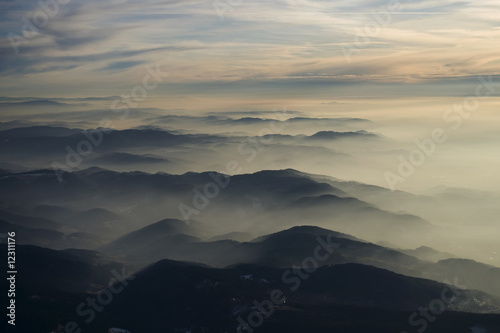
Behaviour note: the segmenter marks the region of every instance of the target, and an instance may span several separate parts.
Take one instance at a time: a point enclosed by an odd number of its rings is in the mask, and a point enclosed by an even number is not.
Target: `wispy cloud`
[[[352,64],[346,63],[340,47],[351,44],[363,26],[374,21],[372,14],[386,10],[389,1],[362,1],[355,4],[346,0],[332,2],[303,0],[255,1],[243,1],[226,11],[221,21],[211,1],[133,1],[114,0],[105,2],[99,1],[73,2],[60,6],[59,11],[33,36],[21,44],[19,55],[13,51],[8,33],[22,35],[23,17],[33,22],[33,14],[40,9],[36,2],[24,1],[7,2],[1,14],[0,34],[0,73],[10,79],[1,81],[4,89],[11,90],[23,85],[27,90],[41,83],[52,85],[55,91],[78,78],[83,85],[102,81],[106,76],[106,84],[115,83],[119,87],[127,76],[134,75],[136,66],[149,63],[159,63],[171,72],[171,80],[181,84],[243,81],[317,78],[357,82],[414,82],[444,78],[458,79],[477,74],[500,74],[500,63],[495,46],[500,36],[497,20],[500,9],[498,2],[488,0],[474,1],[401,1],[401,7],[392,15],[391,22],[365,44]]]

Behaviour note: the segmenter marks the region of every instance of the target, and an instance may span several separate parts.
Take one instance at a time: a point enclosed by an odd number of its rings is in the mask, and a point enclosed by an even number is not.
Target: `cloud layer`
[[[243,0],[239,1],[216,0],[212,1],[93,1],[60,3],[46,0],[46,8],[35,2],[13,1],[2,5],[0,32],[0,72],[3,76],[2,89],[8,95],[25,96],[30,95],[105,96],[135,84],[143,74],[145,64],[159,64],[170,72],[169,82],[181,91],[202,91],[213,84],[239,83],[242,91],[251,82],[273,83],[279,86],[294,84],[307,89],[314,83],[322,85],[360,83],[420,83],[425,82],[467,80],[472,76],[500,74],[500,63],[495,42],[500,36],[500,28],[497,21],[500,5],[493,1],[442,1],[438,4],[430,1],[361,1],[354,5],[348,1],[331,2],[300,0],[258,1]]]

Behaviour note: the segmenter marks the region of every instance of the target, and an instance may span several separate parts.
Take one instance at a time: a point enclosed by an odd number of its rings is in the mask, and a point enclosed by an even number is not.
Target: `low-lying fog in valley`
[[[168,110],[156,105],[140,108],[117,107],[119,99],[112,97],[99,99],[10,99],[0,104],[5,119],[0,125],[0,233],[16,232],[22,259],[29,264],[26,292],[37,296],[43,290],[57,290],[57,299],[63,300],[67,292],[74,293],[74,303],[84,294],[99,294],[111,267],[138,273],[138,281],[110,305],[108,314],[91,323],[98,329],[119,323],[130,328],[189,325],[220,325],[241,332],[243,325],[224,319],[228,310],[234,318],[248,315],[250,296],[233,297],[229,304],[215,306],[207,320],[195,317],[199,310],[169,310],[173,318],[183,318],[176,324],[166,316],[163,324],[152,322],[145,326],[134,314],[124,315],[141,294],[170,295],[177,293],[157,279],[175,274],[172,286],[183,286],[190,278],[197,289],[210,290],[211,296],[194,295],[188,284],[181,297],[193,297],[192,302],[215,302],[220,295],[213,274],[227,274],[225,285],[241,289],[223,292],[266,297],[241,281],[255,278],[246,264],[260,266],[260,284],[285,269],[305,262],[320,240],[336,243],[317,275],[296,294],[288,296],[291,306],[307,307],[333,292],[330,304],[349,304],[356,307],[347,316],[361,316],[365,306],[383,309],[395,316],[396,311],[411,311],[430,300],[450,282],[461,290],[446,309],[464,314],[459,321],[443,316],[443,326],[453,321],[456,327],[493,323],[495,317],[473,317],[500,312],[499,199],[499,177],[495,143],[498,136],[493,120],[497,99],[483,102],[479,113],[466,113],[459,99],[450,99],[446,106],[442,100],[407,99],[382,102],[376,99],[301,102],[254,110]],[[35,263],[40,260],[56,267],[70,263],[75,267],[54,281],[49,272]],[[156,296],[150,296],[141,316],[157,320]],[[56,319],[56,311],[50,319],[39,319],[47,329],[67,319]],[[404,297],[391,285],[403,283]],[[38,305],[31,302],[27,309],[38,313]],[[384,328],[388,319],[377,317]],[[84,277],[75,272],[91,270]],[[283,322],[292,324],[295,320],[282,318]],[[206,267],[223,269],[217,273]],[[165,306],[176,306],[180,299]],[[401,117],[391,116],[401,110]]]
[[[4,209],[8,211],[29,204],[34,210],[30,215],[52,218],[36,214],[36,205],[49,205],[79,211],[101,208],[127,219],[128,223],[119,227],[123,234],[165,218],[183,218],[179,205],[183,203],[198,211],[190,217],[210,227],[205,239],[216,235],[238,231],[257,236],[297,225],[311,224],[351,234],[372,242],[388,242],[395,248],[412,248],[426,246],[488,264],[500,265],[498,240],[500,229],[498,225],[499,176],[495,142],[499,134],[492,120],[497,100],[483,101],[480,111],[467,113],[450,112],[460,99],[450,100],[449,104],[426,111],[431,101],[416,99],[412,102],[395,100],[384,104],[377,100],[321,102],[300,108],[286,105],[259,111],[173,111],[156,108],[133,109],[119,108],[110,101],[6,101],[0,107],[10,111],[13,120],[0,123],[2,142],[0,149],[3,173],[45,169],[30,176],[6,175],[1,178]],[[121,173],[113,177],[125,179],[116,185],[121,196],[103,195],[112,189],[97,181],[91,193],[75,189],[74,198],[45,195],[44,185],[54,189],[80,185],[71,183],[77,179],[85,183],[95,173],[108,174],[93,167]],[[229,188],[220,188],[204,210],[193,208],[194,188],[202,189],[211,182],[208,171],[231,175]],[[161,191],[153,179],[173,179],[166,174],[176,175],[186,187]],[[126,186],[133,177],[151,178],[151,184],[141,184],[141,192]],[[380,223],[387,223],[388,217],[396,223],[407,220],[409,225],[395,230],[380,229]],[[285,176],[292,172],[297,182],[312,182],[319,188],[313,191],[305,185],[295,188]],[[313,205],[294,213],[298,203],[307,200],[317,200]],[[253,185],[261,181],[277,191],[266,191]],[[98,232],[98,238],[110,239],[116,236],[114,229],[111,234]],[[388,119],[387,114],[402,110],[400,119]],[[359,207],[369,207],[374,211],[360,213]],[[261,170],[274,170],[275,177],[271,177]],[[26,197],[22,190],[41,194]],[[22,189],[12,179],[22,178]],[[322,195],[336,196],[323,200],[317,199]],[[40,115],[39,108],[50,110]],[[17,190],[20,195],[10,202]],[[204,173],[197,178],[194,173]]]

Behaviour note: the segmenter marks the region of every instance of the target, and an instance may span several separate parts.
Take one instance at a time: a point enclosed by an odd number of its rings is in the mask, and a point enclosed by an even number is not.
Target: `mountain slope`
[[[172,331],[183,329],[194,329],[204,327],[210,331],[235,331],[238,326],[238,317],[246,319],[256,308],[253,302],[262,302],[269,299],[271,290],[282,290],[286,299],[274,306],[273,313],[260,329],[267,331],[283,332],[286,326],[285,314],[292,312],[301,318],[319,316],[320,312],[323,320],[308,322],[308,327],[338,329],[342,332],[348,332],[345,325],[347,321],[350,328],[363,327],[363,321],[348,319],[338,313],[343,311],[360,316],[366,308],[376,312],[382,311],[387,316],[392,317],[392,322],[385,319],[373,320],[379,328],[385,327],[385,332],[394,332],[409,329],[408,318],[411,312],[440,298],[443,290],[449,290],[446,286],[435,282],[411,278],[367,266],[357,265],[342,265],[322,268],[311,274],[309,278],[302,281],[298,289],[292,290],[293,284],[282,281],[282,275],[288,271],[251,265],[238,266],[231,269],[221,270],[186,265],[168,261],[162,261],[136,275],[136,280],[116,298],[110,309],[111,315],[119,315],[128,317],[123,323],[131,330],[155,331],[160,328]],[[498,304],[498,300],[488,299],[489,306],[469,303],[477,296],[485,300],[489,297],[464,291],[449,307],[454,308],[467,304],[472,311],[489,311],[491,304]],[[477,321],[491,324],[494,320],[486,317],[470,317],[464,314],[459,322],[455,322],[446,314],[440,317],[440,321],[445,321],[448,327],[459,327],[467,322],[473,323]],[[140,300],[144,295],[148,295],[149,301],[144,303],[140,310],[134,309],[132,305]],[[441,332],[442,325],[433,328],[429,327],[429,332]],[[409,311],[406,315],[397,316],[402,311]]]

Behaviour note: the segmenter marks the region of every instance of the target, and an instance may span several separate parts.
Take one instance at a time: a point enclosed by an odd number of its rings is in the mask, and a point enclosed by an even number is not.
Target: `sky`
[[[500,58],[498,53],[500,2],[493,0],[467,1],[391,1],[227,0],[138,1],[116,0],[107,1],[45,0],[40,1],[3,1],[0,5],[0,95],[12,97],[101,97],[118,95],[141,83],[149,66],[169,73],[163,83],[151,93],[151,97],[176,100],[191,99],[193,104],[207,105],[207,100],[231,99],[241,104],[247,101],[295,98],[375,97],[428,96],[437,97],[466,96],[472,93],[479,76],[490,76],[500,82]]]

